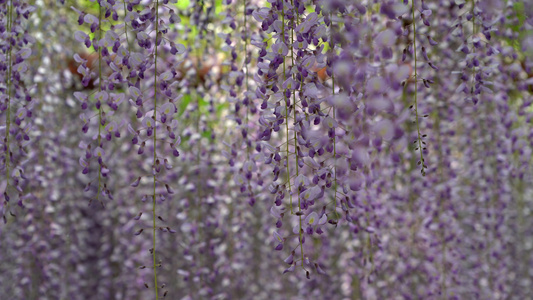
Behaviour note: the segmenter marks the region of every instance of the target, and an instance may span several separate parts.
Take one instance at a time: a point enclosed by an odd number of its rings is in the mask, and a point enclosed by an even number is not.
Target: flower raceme
[[[13,0],[0,3],[0,121],[0,172],[1,176],[0,183],[0,195],[2,195],[1,212],[4,224],[8,223],[6,218],[16,216],[16,210],[24,207],[25,192],[23,188],[27,185],[28,176],[26,176],[24,161],[28,160],[31,154],[27,152],[27,146],[34,141],[30,138],[34,124],[33,117],[33,112],[37,107],[32,95],[35,86],[26,86],[25,81],[30,72],[32,56],[32,45],[35,41],[32,35],[25,33],[23,29],[28,26],[31,13],[35,11],[35,7],[31,5],[27,1]]]

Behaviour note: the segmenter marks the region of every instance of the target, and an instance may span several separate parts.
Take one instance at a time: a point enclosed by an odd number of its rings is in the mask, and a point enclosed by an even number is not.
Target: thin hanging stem
[[[414,64],[414,82],[415,86],[414,93],[414,101],[415,113],[417,132],[418,147],[420,152],[420,163],[422,166],[422,175],[425,176],[425,172],[424,170],[425,166],[424,162],[422,144],[418,111],[417,86],[418,82],[417,81],[418,77],[417,71],[416,38],[416,30],[415,9],[416,11],[415,4],[415,0],[412,0],[412,7],[413,29],[413,42]]]
[[[158,0],[156,0],[156,4],[155,9],[156,13],[155,22],[155,29],[156,35],[155,39],[154,52],[155,52],[154,59],[154,113],[153,111],[154,121],[153,150],[153,166],[155,169],[157,158],[156,146],[157,140],[157,122],[156,118],[157,102],[157,68],[158,46],[158,38],[159,8],[159,4]],[[155,295],[155,299],[159,299],[158,294],[156,254],[156,189],[156,185],[157,181],[156,177],[156,173],[154,171],[153,178],[152,213],[153,227],[153,238],[152,242],[153,250],[152,255],[153,261],[154,283]]]
[[[6,166],[6,178],[9,179],[10,177],[10,168],[9,164],[11,159],[11,154],[9,146],[10,119],[11,103],[11,91],[12,66],[12,50],[11,37],[8,41],[9,45],[9,48],[7,52],[8,62],[8,72],[6,77],[7,81],[7,86],[8,90],[6,122],[5,140],[6,144],[6,152],[5,156]],[[8,6],[7,27],[7,32],[11,33],[12,24],[13,20],[13,4],[11,0]],[[9,185],[9,180],[7,180],[6,192],[7,194],[7,188]]]
[[[99,84],[98,89],[100,93],[102,90],[102,56],[101,52],[102,46],[98,46],[98,52]],[[102,104],[100,103],[98,110],[98,143],[97,147],[100,147],[101,143],[101,130],[102,124],[101,126],[102,116]],[[100,193],[102,176],[101,171],[101,166],[98,166],[98,185],[96,198],[98,202]],[[102,8],[100,4],[99,5],[99,40],[103,39],[102,38]]]
[[[287,142],[286,145],[286,159],[287,177],[287,181],[289,189],[288,189],[290,200],[290,206],[291,214],[293,214],[293,210],[292,193],[290,178],[290,173],[289,154],[290,156],[289,147],[289,127],[288,123],[289,115],[289,108],[287,104],[287,99],[285,91],[283,91],[284,96],[285,108],[285,113],[286,135]],[[285,43],[285,20],[284,1],[282,7],[282,39],[284,45]],[[287,81],[286,80],[286,62],[284,56],[283,61],[283,82]]]
[[[304,269],[304,254],[302,240],[302,216],[303,215],[299,214],[299,235],[301,258],[301,265]],[[294,148],[296,163],[296,176],[299,176],[298,153],[297,148],[296,150],[297,144],[297,134],[295,129],[294,132],[294,144],[295,150]],[[291,27],[291,57],[292,67],[296,66],[295,65],[294,58],[294,23]],[[293,119],[296,120],[296,99],[295,92],[294,88],[292,92],[294,101],[293,115]],[[298,201],[298,212],[301,213],[300,192],[300,188],[299,186],[297,191]],[[294,18],[296,19],[296,27],[298,24],[298,17],[296,9]],[[291,6],[294,7],[293,0],[291,0]],[[294,74],[290,75],[294,78]]]

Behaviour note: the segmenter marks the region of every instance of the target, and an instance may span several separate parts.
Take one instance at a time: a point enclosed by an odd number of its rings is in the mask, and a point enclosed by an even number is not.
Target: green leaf
[[[191,100],[191,98],[190,94],[187,94],[183,96],[179,104],[178,116],[184,115],[183,114]]]

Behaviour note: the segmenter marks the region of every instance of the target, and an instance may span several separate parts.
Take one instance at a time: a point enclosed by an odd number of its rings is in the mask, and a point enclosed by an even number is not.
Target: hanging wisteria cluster
[[[533,291],[533,167],[533,10],[527,1],[497,0],[85,0],[0,0],[0,207],[3,221],[0,227],[0,299],[527,299]]]
[[[32,117],[35,103],[30,93],[31,87],[26,86],[23,79],[29,68],[27,62],[32,52],[31,48],[34,41],[33,37],[25,30],[30,15],[35,8],[24,1],[15,1],[9,2],[3,1],[1,11],[2,21],[0,25],[0,32],[1,36],[0,45],[0,78],[2,82],[0,98],[0,111],[2,117],[0,151],[0,168],[3,174],[0,188],[3,194],[2,215],[5,224],[7,215],[15,216],[15,206],[24,207],[24,201],[25,193],[24,188],[27,178],[24,168],[24,163],[28,155],[28,146],[30,142],[30,132],[33,124]]]

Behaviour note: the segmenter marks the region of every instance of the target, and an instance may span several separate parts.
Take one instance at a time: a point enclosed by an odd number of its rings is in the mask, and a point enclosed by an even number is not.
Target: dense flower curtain
[[[0,0],[0,214],[0,298],[13,299],[526,299],[531,292],[533,266],[532,177],[533,10],[527,1],[481,0],[404,1],[302,0]]]

